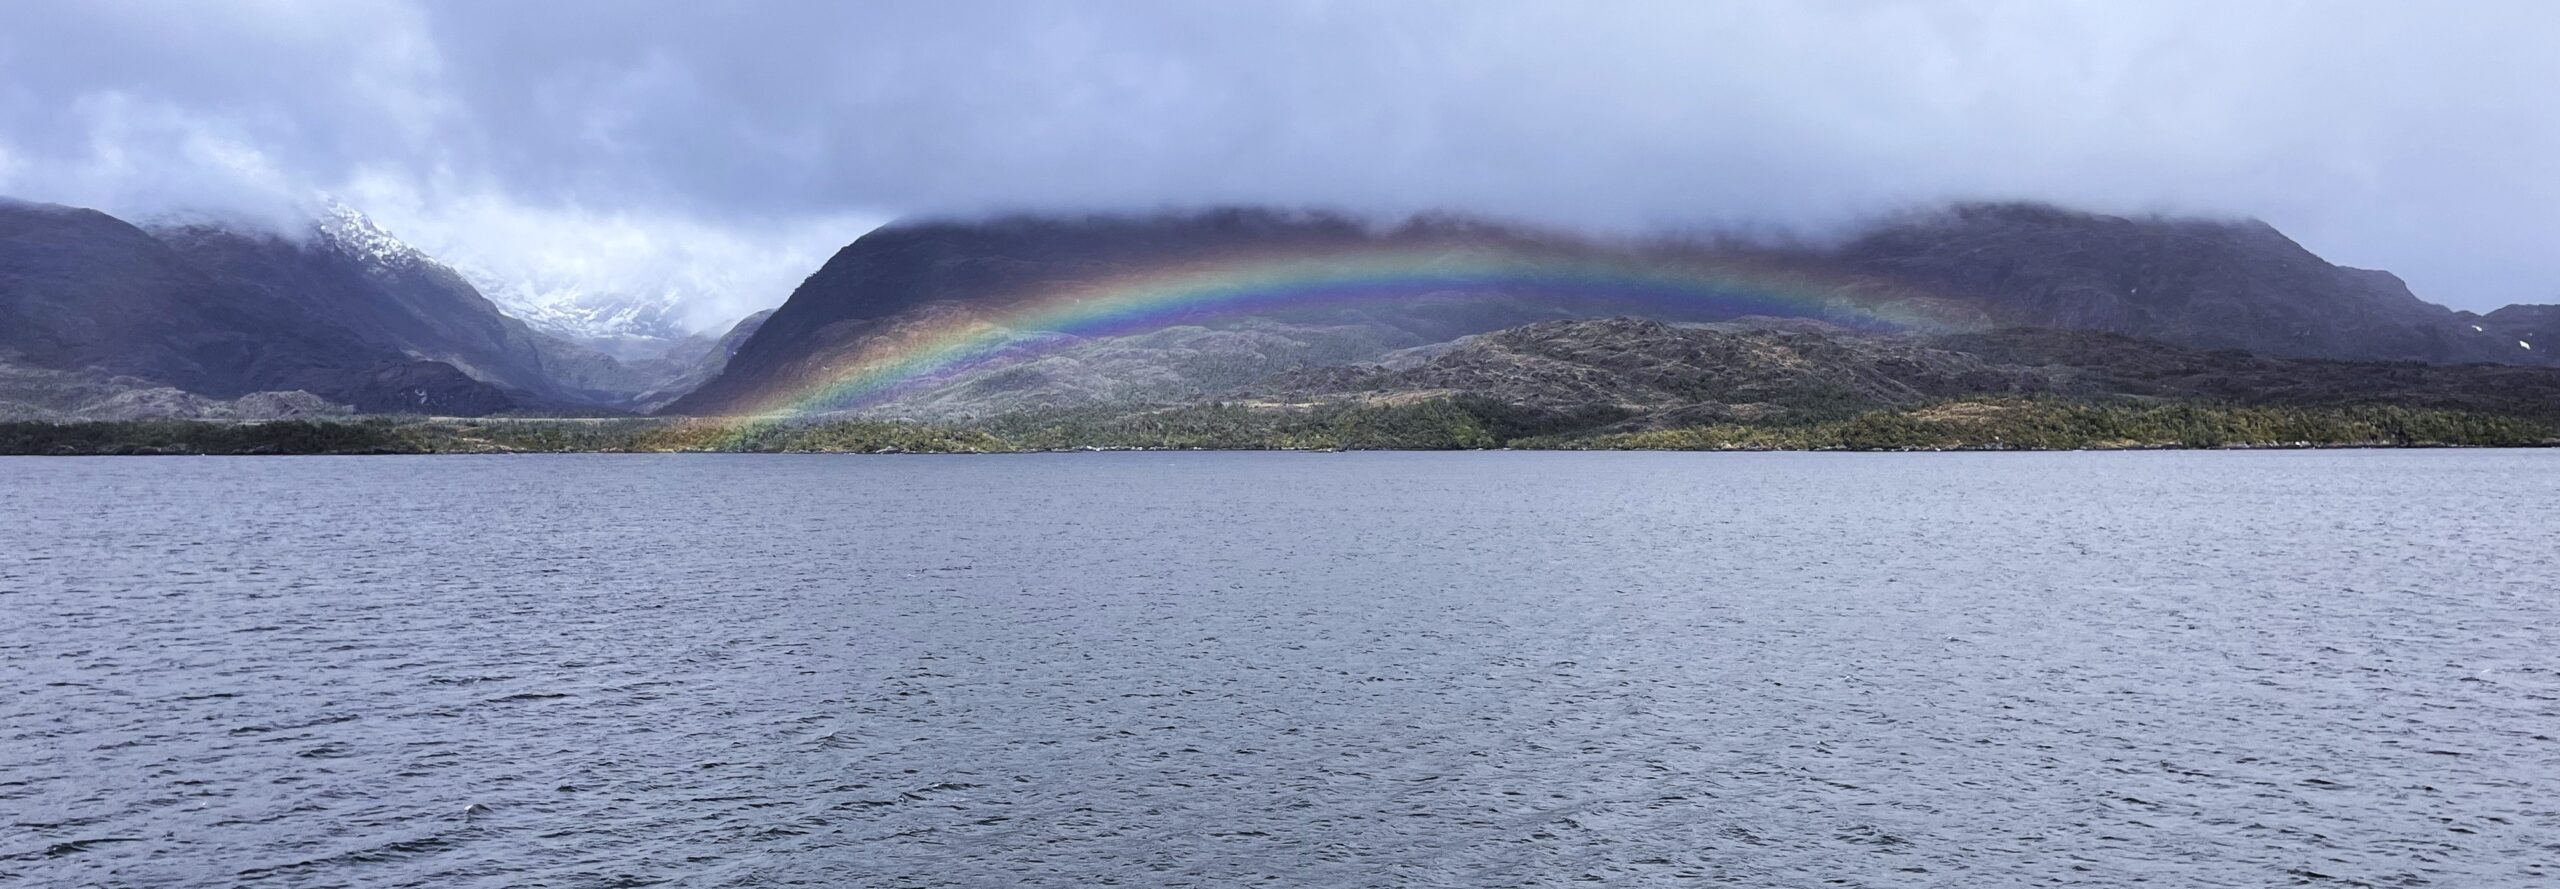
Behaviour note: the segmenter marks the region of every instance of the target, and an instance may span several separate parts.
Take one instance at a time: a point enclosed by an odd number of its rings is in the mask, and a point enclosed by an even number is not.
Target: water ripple
[[[1493,886],[1725,882],[1759,886],[2544,886],[2560,882],[2560,553],[2560,455],[2528,452],[2042,455],[1136,454],[987,458],[671,457],[0,460],[0,810],[0,884],[309,886],[1212,885]]]

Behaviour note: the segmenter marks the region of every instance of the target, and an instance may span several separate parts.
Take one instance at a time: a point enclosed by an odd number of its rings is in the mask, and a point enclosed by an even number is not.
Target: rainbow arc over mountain
[[[756,400],[740,419],[783,420],[819,414],[856,411],[990,364],[1019,361],[1087,338],[1131,334],[1167,326],[1257,313],[1343,305],[1386,304],[1441,295],[1476,293],[1553,298],[1615,314],[1666,312],[1687,318],[1759,315],[1812,317],[1871,330],[1945,329],[1926,299],[1859,279],[1743,262],[1661,261],[1509,251],[1390,248],[1291,255],[1255,254],[1173,264],[996,300],[994,311],[909,325],[812,379]],[[1025,342],[1030,333],[1066,334]]]

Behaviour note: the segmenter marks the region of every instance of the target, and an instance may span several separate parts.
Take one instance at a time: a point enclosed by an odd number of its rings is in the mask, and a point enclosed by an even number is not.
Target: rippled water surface
[[[2560,455],[2543,451],[1988,455],[1124,454],[999,457],[680,457],[0,459],[0,883],[31,885],[1133,885],[1483,886],[1731,881],[1760,886],[2552,886],[2560,872]]]

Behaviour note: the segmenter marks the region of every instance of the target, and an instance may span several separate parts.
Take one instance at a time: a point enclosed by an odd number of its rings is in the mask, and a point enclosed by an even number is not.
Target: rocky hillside
[[[1858,333],[1811,323],[1756,320],[1723,325],[1679,325],[1625,318],[1535,324],[1470,338],[1420,361],[1318,369],[1280,375],[1249,394],[1276,403],[1380,402],[1462,399],[1561,415],[1600,409],[1635,426],[1668,427],[1718,422],[1803,419],[1985,396],[2042,397],[2079,401],[2172,400],[2220,404],[2319,407],[2383,405],[2529,416],[2560,415],[2560,369],[2274,358],[2235,351],[2204,351],[2098,332],[2030,328],[1931,336]]]
[[[2554,366],[2550,351],[2528,348],[2510,327],[2550,327],[2515,310],[2475,318],[2420,299],[2389,273],[2333,266],[2262,222],[2116,217],[2027,204],[1971,204],[1887,219],[1835,245],[1772,247],[1723,240],[1612,244],[1463,219],[1437,218],[1381,228],[1338,217],[1249,210],[1139,217],[1025,218],[892,225],[845,247],[799,289],[719,377],[667,408],[674,413],[720,414],[811,385],[869,359],[864,350],[904,335],[919,317],[962,314],[999,324],[1014,301],[1120,275],[1209,267],[1241,255],[1321,256],[1380,248],[1465,255],[1519,255],[1628,266],[1743,264],[1796,290],[1927,304],[1935,317],[1968,329],[2038,327],[2105,332],[2206,350],[2237,349],[2273,357]],[[1005,334],[1027,344],[998,369],[898,398],[892,409],[941,415],[1215,391],[1235,383],[1240,369],[1377,359],[1384,351],[1532,322],[1615,314],[1569,286],[1523,284],[1385,295],[1324,310],[1256,308],[1239,314],[1198,313],[1167,322],[1194,331],[1185,342],[1084,339],[1074,331],[1017,330]],[[1333,330],[1316,343],[1282,344],[1246,333],[1248,318],[1267,331]],[[1668,321],[1723,321],[1710,304],[1687,311],[1675,304],[1645,316]],[[1375,347],[1366,355],[1332,346],[1353,341]]]
[[[232,399],[211,398],[134,377],[119,377],[93,370],[69,371],[36,368],[0,361],[0,421],[136,420],[141,419],[268,420],[324,418],[348,415],[352,410],[306,392],[255,392]]]
[[[1459,340],[1454,346],[1406,367],[1387,364],[1313,369],[1279,376],[1258,390],[1276,398],[1465,396],[1554,411],[1600,406],[1640,413],[1661,411],[1762,412],[1774,409],[1911,404],[1954,395],[2055,393],[2071,387],[2067,377],[2031,367],[1996,364],[1916,338],[1863,336],[1815,322],[1752,319],[1729,325],[1680,326],[1651,320],[1619,318],[1539,323]]]
[[[678,413],[715,414],[757,403],[761,397],[811,384],[854,357],[864,343],[895,335],[911,312],[961,312],[996,322],[1007,305],[1118,276],[1210,267],[1236,259],[1279,255],[1313,257],[1383,249],[1460,259],[1483,255],[1618,257],[1633,264],[1645,259],[1627,250],[1555,234],[1448,217],[1426,217],[1383,228],[1340,216],[1245,208],[1141,217],[1017,217],[978,222],[901,223],[873,231],[841,250],[801,285],[732,361],[727,371],[667,410]],[[1399,299],[1323,306],[1256,307],[1248,316],[1283,325],[1368,327],[1365,339],[1402,343],[1431,342],[1531,321],[1602,313],[1604,304],[1581,293],[1495,285],[1456,291],[1414,292]],[[1175,317],[1169,323],[1220,329],[1246,316],[1205,313],[1195,319]],[[1271,345],[1246,337],[1235,342],[1254,351]],[[1022,337],[1045,337],[1063,332],[1026,330]]]
[[[2501,344],[2511,342],[2517,350],[2541,356],[2540,364],[2560,362],[2552,353],[2560,350],[2560,305],[2511,305],[2480,316],[2465,316],[2462,321]]]
[[[11,423],[52,417],[15,410],[0,396],[0,453],[68,454],[184,453],[693,452],[991,452],[1074,449],[1446,448],[1854,449],[2416,446],[2560,446],[2560,368],[2272,358],[2231,350],[2203,351],[2097,332],[2026,328],[1944,335],[1867,333],[1798,319],[1758,318],[1708,325],[1611,318],[1537,323],[1424,347],[1390,351],[1378,363],[1290,368],[1225,397],[1039,405],[982,415],[837,417],[799,422],[679,418],[436,420],[401,423]],[[291,419],[305,406],[254,397],[217,404],[148,405],[147,416]],[[1225,333],[1170,328],[1136,336],[1165,348]],[[1066,345],[1107,354],[1129,346],[1098,342]]]

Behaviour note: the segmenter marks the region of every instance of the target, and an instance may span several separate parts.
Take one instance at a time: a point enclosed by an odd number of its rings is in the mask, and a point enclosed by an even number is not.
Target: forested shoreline
[[[1478,400],[1449,398],[1401,402],[1343,402],[1308,406],[1225,403],[1115,410],[1099,409],[1010,414],[965,423],[859,419],[752,421],[701,419],[453,419],[408,417],[242,422],[174,420],[0,423],[0,455],[510,454],[515,453],[1012,453],[1094,450],[1842,450],[1846,451],[2168,449],[2327,447],[2539,447],[2560,444],[2560,419],[2544,416],[2375,405],[2297,407],[2130,401],[2083,402],[2018,398],[1949,400],[1912,407],[1681,426],[1630,428],[1605,406],[1570,412],[1540,411]]]

